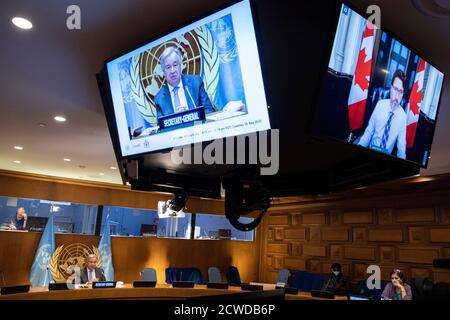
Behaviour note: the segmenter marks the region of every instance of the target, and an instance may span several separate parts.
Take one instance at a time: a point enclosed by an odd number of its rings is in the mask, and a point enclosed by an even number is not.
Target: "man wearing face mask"
[[[382,300],[412,300],[412,293],[411,288],[405,281],[405,277],[402,271],[398,269],[394,269],[391,273],[391,282],[386,285],[383,291],[382,296]]]
[[[401,105],[404,93],[406,77],[403,71],[397,70],[393,76],[390,91],[390,98],[378,101],[371,116],[368,124],[363,135],[355,143],[361,146],[376,150],[391,155],[395,144],[397,145],[397,157],[404,159],[406,158],[406,114]]]
[[[327,291],[332,292],[335,294],[344,295],[347,293],[348,287],[348,283],[347,279],[343,276],[342,269],[341,265],[338,263],[333,263],[331,267],[331,273],[328,278],[325,282],[322,288],[322,291]]]

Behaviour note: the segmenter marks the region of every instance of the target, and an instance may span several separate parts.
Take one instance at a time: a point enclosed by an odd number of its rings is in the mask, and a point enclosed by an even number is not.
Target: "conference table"
[[[175,288],[168,284],[158,284],[153,288],[133,288],[133,284],[125,284],[120,288],[105,288],[99,289],[83,288],[68,290],[61,290],[49,291],[47,287],[31,287],[28,293],[21,293],[4,295],[0,295],[0,300],[71,300],[102,299],[110,300],[114,299],[137,300],[143,299],[150,300],[184,300],[190,298],[206,298],[209,296],[233,294],[241,292],[250,292],[242,290],[241,287],[230,286],[228,289],[210,289],[203,285],[195,285],[194,288]],[[285,300],[329,300],[321,298],[314,297],[308,292],[300,292],[296,295],[285,294]],[[252,283],[250,284],[262,285],[264,291],[275,290],[275,284],[270,284]],[[347,298],[343,296],[336,296],[335,300],[346,300]]]

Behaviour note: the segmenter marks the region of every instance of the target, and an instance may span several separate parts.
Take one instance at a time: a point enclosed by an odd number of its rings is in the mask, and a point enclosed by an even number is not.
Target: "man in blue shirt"
[[[397,157],[406,159],[406,114],[401,105],[404,93],[405,75],[402,70],[397,70],[393,76],[390,91],[390,98],[378,101],[371,116],[368,124],[363,135],[355,143],[361,146],[376,150],[391,155],[395,144],[397,145]]]

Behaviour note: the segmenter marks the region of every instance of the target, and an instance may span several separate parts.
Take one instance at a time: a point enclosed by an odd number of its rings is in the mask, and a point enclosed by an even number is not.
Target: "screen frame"
[[[331,37],[332,39],[329,45],[330,50],[327,56],[327,60],[324,64],[320,83],[318,87],[318,93],[314,110],[314,114],[311,123],[310,131],[313,136],[322,140],[335,142],[349,146],[353,146],[355,150],[361,151],[367,154],[374,155],[387,160],[410,164],[424,169],[428,168],[429,161],[431,158],[431,153],[438,121],[442,99],[444,85],[446,78],[446,74],[439,69],[426,55],[423,55],[421,51],[412,46],[406,41],[399,37],[388,28],[380,27],[378,30],[385,33],[389,36],[396,40],[406,47],[412,52],[417,55],[443,74],[443,83],[438,102],[434,128],[430,145],[428,149],[428,156],[425,164],[406,159],[402,159],[390,154],[386,154],[369,148],[353,144],[341,139],[322,133],[318,132],[317,125],[318,116],[320,113],[320,101],[323,90],[324,80],[325,80],[332,51],[337,31],[339,21],[341,14],[342,5],[346,5],[350,9],[361,16],[366,20],[371,16],[357,8],[347,0],[337,0],[337,8],[334,31],[332,31]]]
[[[253,21],[253,25],[262,79],[262,84],[267,105],[268,119],[271,131],[273,123],[272,118],[273,114],[268,97],[267,83],[264,74],[265,63],[260,32],[260,23],[257,16],[256,4],[256,0],[229,0],[224,4],[196,16],[155,35],[145,41],[142,41],[138,44],[127,50],[122,50],[120,53],[113,56],[104,61],[102,70],[97,75],[97,80],[101,93],[106,117],[114,150],[118,161],[134,159],[143,157],[147,155],[163,153],[167,153],[174,149],[174,147],[170,147],[151,151],[138,153],[127,155],[123,155],[120,141],[117,121],[115,112],[107,66],[108,63],[163,37],[207,17],[241,2],[248,1]],[[187,144],[182,146],[184,148],[192,148],[194,145],[201,144],[203,149],[208,144],[213,142],[215,139],[208,139],[200,142]],[[232,135],[228,138],[234,138],[241,135]]]

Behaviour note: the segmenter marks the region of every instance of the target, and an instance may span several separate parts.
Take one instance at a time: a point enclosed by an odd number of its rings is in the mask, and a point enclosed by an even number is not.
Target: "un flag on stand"
[[[221,111],[227,103],[231,101],[240,101],[245,105],[246,105],[239,57],[234,30],[233,23],[231,15],[227,15],[206,25],[210,31],[217,47],[220,60],[219,73],[219,81],[214,99],[214,103]]]
[[[112,261],[111,238],[110,231],[109,214],[106,219],[106,223],[103,229],[101,239],[99,245],[100,260],[101,268],[103,268],[105,277],[107,281],[114,281],[114,269]]]
[[[30,282],[33,287],[48,286],[51,280],[53,280],[49,266],[50,260],[55,248],[54,231],[53,214],[51,213],[43,233],[37,250],[35,256],[31,269],[30,274]]]

